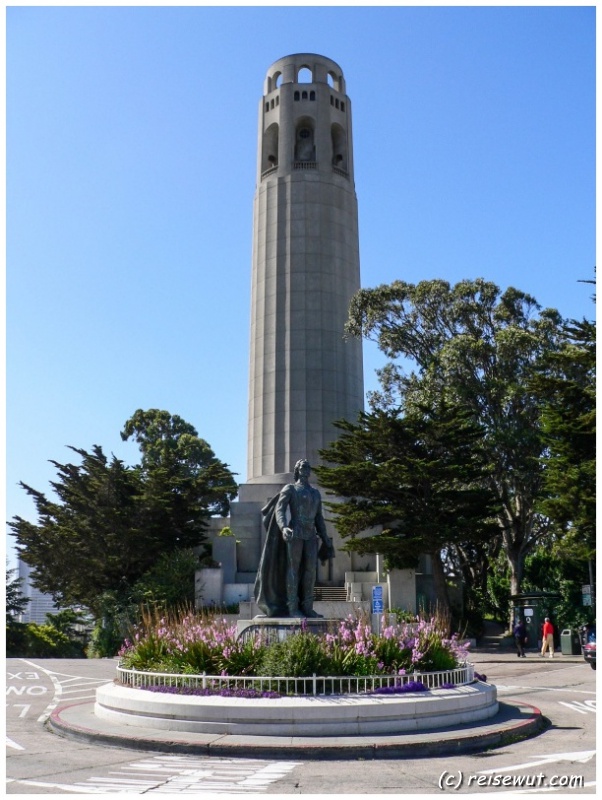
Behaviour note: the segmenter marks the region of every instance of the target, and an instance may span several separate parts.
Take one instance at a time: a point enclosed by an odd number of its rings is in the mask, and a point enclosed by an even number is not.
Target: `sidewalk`
[[[482,659],[489,656],[497,656],[498,661],[501,657],[504,660],[513,658],[517,660],[515,643],[512,637],[505,634],[501,626],[494,623],[488,623],[486,626],[486,632],[484,636],[477,647],[471,648],[470,652],[471,656],[470,660],[476,664],[472,656],[478,656]],[[557,647],[554,658],[569,662],[580,663],[584,661],[582,654],[566,655],[561,653],[561,648]],[[527,659],[535,658],[540,659],[539,648],[530,648],[525,651]],[[548,660],[548,654],[544,658]]]

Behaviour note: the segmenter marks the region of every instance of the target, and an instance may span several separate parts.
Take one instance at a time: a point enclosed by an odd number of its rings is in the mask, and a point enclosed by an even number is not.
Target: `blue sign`
[[[372,613],[375,614],[383,613],[384,609],[383,598],[383,587],[377,585],[372,588]]]

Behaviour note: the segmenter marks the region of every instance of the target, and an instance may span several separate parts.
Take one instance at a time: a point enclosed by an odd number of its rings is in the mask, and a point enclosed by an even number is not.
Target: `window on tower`
[[[297,128],[295,146],[295,160],[299,162],[311,162],[315,161],[314,131],[311,121],[306,119],[305,121],[300,121]]]

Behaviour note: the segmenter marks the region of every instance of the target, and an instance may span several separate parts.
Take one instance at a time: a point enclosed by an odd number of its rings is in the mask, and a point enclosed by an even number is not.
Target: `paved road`
[[[534,656],[519,660],[508,655],[474,653],[475,668],[498,686],[499,699],[512,698],[538,706],[551,721],[550,727],[537,737],[480,754],[422,759],[310,762],[208,757],[140,752],[77,742],[52,733],[43,725],[55,707],[93,698],[96,687],[115,677],[115,660],[7,659],[7,793],[16,794],[198,793],[227,795],[256,794],[419,794],[512,792],[566,794],[595,793],[595,672],[577,658],[540,659]]]

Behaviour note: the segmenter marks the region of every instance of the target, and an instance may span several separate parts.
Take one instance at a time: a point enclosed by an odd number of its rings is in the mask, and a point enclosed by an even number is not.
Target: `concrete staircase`
[[[346,601],[347,599],[345,586],[336,586],[316,585],[314,589],[314,600],[319,601]]]

